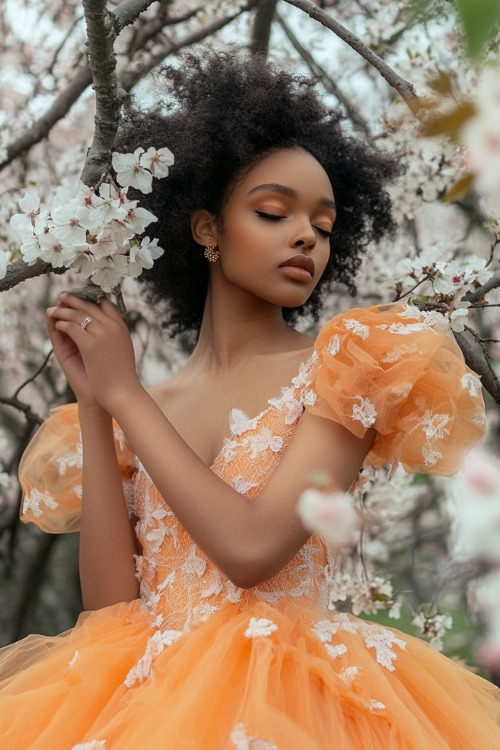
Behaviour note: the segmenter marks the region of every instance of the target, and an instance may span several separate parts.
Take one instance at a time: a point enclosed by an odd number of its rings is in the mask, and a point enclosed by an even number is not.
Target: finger
[[[75,295],[64,292],[59,295],[58,301],[62,303],[56,307],[59,309],[68,309],[77,310],[84,314],[81,317],[82,321],[87,315],[98,320],[103,316],[100,306],[92,302],[82,299]]]
[[[103,298],[100,303],[100,307],[103,312],[111,318],[119,322],[121,322],[123,319],[116,306],[107,299]]]
[[[97,323],[96,319],[90,315],[86,315],[84,311],[76,310],[75,309],[63,306],[56,306],[47,310],[47,315],[49,320],[52,319],[55,321],[65,321],[79,326],[85,331],[87,327],[92,322]]]

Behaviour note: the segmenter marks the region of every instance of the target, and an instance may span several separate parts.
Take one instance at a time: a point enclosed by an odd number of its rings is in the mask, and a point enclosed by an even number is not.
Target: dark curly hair
[[[175,161],[166,180],[155,181],[153,192],[140,198],[141,204],[159,217],[153,231],[165,253],[140,279],[146,285],[146,297],[161,313],[171,336],[185,332],[197,335],[202,317],[208,282],[208,265],[201,247],[194,242],[190,228],[190,216],[196,209],[206,209],[220,220],[223,207],[236,180],[265,156],[280,149],[301,147],[316,158],[328,175],[336,196],[337,214],[329,264],[312,295],[301,308],[284,308],[284,318],[293,324],[300,315],[307,314],[317,321],[324,297],[339,282],[345,285],[351,294],[355,294],[354,278],[367,244],[392,230],[391,201],[383,186],[400,172],[398,162],[361,141],[342,132],[339,112],[329,112],[312,90],[313,81],[278,69],[260,57],[244,57],[235,53],[209,53],[201,57],[186,56],[179,68],[165,67],[160,74],[167,81],[167,90],[153,110],[143,111],[131,104],[127,107],[115,146],[120,151],[132,151],[139,146],[168,147],[174,153]]]

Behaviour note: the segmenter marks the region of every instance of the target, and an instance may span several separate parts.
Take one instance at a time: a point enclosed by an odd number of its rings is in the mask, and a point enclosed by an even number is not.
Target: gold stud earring
[[[217,262],[220,256],[219,251],[216,246],[212,244],[208,244],[204,249],[204,256],[208,261],[213,263]]]

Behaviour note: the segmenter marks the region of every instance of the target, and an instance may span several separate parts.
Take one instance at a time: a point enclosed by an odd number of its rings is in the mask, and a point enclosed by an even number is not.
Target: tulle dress
[[[500,690],[451,661],[417,638],[327,608],[333,569],[322,541],[314,535],[278,575],[253,589],[241,590],[220,573],[181,526],[116,427],[116,447],[130,511],[135,514],[142,553],[136,560],[141,599],[82,614],[74,629],[57,637],[32,636],[0,651],[0,743],[2,750],[327,750],[498,750],[500,746]],[[358,435],[374,425],[379,435],[366,461],[373,466],[399,461],[410,471],[450,474],[457,470],[462,453],[484,430],[484,413],[479,380],[466,366],[441,317],[399,304],[351,310],[325,324],[317,339],[314,354],[262,413],[252,418],[236,408],[230,413],[230,431],[211,469],[251,502],[259,502],[259,493],[280,461],[304,409],[340,422]],[[53,533],[78,529],[82,458],[76,407],[58,408],[34,437],[20,466],[24,497],[22,517]]]

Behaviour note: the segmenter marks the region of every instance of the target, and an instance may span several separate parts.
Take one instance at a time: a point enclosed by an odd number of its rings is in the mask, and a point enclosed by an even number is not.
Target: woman
[[[34,636],[0,654],[0,737],[7,748],[174,748],[320,750],[328,748],[398,750],[497,748],[500,737],[498,690],[450,662],[417,639],[326,609],[335,565],[319,539],[305,531],[294,509],[312,471],[325,471],[339,490],[348,490],[364,460],[372,465],[401,460],[408,469],[450,473],[457,468],[463,448],[482,432],[483,404],[470,384],[478,385],[439,320],[399,304],[351,311],[326,323],[315,343],[289,325],[305,312],[317,317],[323,296],[341,281],[351,289],[363,246],[391,230],[390,201],[382,186],[399,171],[390,159],[342,135],[338,121],[318,103],[309,86],[261,61],[220,55],[201,61],[189,57],[180,71],[167,70],[177,100],[169,112],[130,113],[119,140],[122,150],[168,144],[177,159],[170,176],[155,189],[145,205],[159,217],[158,235],[167,252],[146,277],[149,299],[172,333],[191,332],[196,344],[184,368],[169,381],[146,392],[138,379],[128,329],[107,299],[98,306],[64,294],[47,316],[55,353],[76,396],[77,406],[58,409],[32,441],[22,464],[25,518],[49,530],[81,529],[80,569],[85,612],[73,632],[51,639]]]

